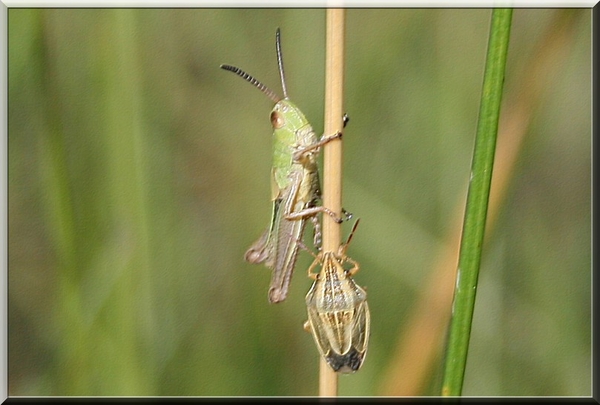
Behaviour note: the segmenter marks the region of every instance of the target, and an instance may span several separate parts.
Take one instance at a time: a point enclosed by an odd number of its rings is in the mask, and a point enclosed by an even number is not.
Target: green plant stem
[[[461,396],[472,321],[485,227],[497,134],[500,109],[512,15],[512,9],[493,9],[490,32],[477,131],[471,171],[471,178],[468,192],[458,264],[448,345],[447,349],[442,392],[442,396]]]

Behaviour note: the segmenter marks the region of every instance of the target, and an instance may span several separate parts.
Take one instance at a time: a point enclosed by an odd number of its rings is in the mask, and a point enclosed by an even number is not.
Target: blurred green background
[[[273,306],[266,301],[270,271],[244,262],[243,253],[269,223],[271,144],[269,114],[273,102],[239,78],[218,68],[222,62],[239,66],[281,94],[274,45],[276,27],[281,27],[288,91],[320,134],[323,127],[325,9],[17,9],[8,10],[9,47],[8,166],[9,395],[317,395],[318,353],[310,335],[301,329],[306,316],[304,297],[311,283],[304,272],[313,258],[302,251],[287,301]],[[498,203],[486,237],[463,395],[591,395],[591,186],[591,9],[518,9],[514,12],[499,143],[514,147],[509,159],[498,153],[496,164],[506,163],[506,186],[497,195]],[[491,11],[487,9],[351,9],[346,12],[345,109],[351,119],[344,136],[344,206],[362,220],[348,253],[362,265],[355,279],[368,289],[372,321],[370,348],[362,370],[353,375],[340,377],[340,395],[383,395],[404,382],[393,379],[395,365],[411,375],[411,365],[398,364],[397,347],[413,326],[407,321],[431,282],[436,261],[458,233],[468,183]],[[417,360],[428,368],[416,395],[438,395],[442,354],[440,350],[430,359]]]

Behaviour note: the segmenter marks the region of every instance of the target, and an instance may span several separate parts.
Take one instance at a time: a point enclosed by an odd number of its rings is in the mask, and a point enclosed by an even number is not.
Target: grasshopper
[[[273,271],[268,294],[269,301],[274,304],[285,300],[298,254],[297,240],[301,239],[307,218],[311,218],[315,228],[315,245],[320,243],[320,226],[316,215],[324,212],[340,224],[343,220],[331,210],[323,206],[316,206],[321,196],[317,159],[319,148],[332,140],[341,138],[341,132],[318,139],[312,127],[302,112],[288,97],[284,72],[279,28],[276,32],[276,50],[281,83],[284,97],[281,98],[259,81],[239,68],[229,65],[221,65],[220,68],[233,72],[259,89],[275,103],[270,115],[273,132],[273,163],[271,177],[271,187],[272,211],[270,224],[256,242],[252,244],[245,254],[245,260],[254,264],[263,263]],[[352,216],[348,213],[343,211],[347,219]]]
[[[346,255],[346,249],[360,220],[357,220],[346,242],[340,245],[337,252],[319,252],[308,270],[309,277],[315,280],[306,297],[308,317],[307,329],[311,331],[320,353],[335,372],[350,373],[357,371],[361,366],[366,355],[370,330],[370,314],[366,298],[366,292],[350,278],[359,270],[359,264]],[[322,265],[319,274],[311,271],[318,265]],[[347,262],[351,264],[353,268],[346,270],[343,265]]]

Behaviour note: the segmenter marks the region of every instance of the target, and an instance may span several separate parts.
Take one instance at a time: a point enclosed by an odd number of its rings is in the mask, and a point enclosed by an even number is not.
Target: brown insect
[[[339,246],[338,252],[327,251],[318,253],[308,270],[309,277],[315,280],[306,297],[306,301],[308,313],[308,325],[320,353],[334,371],[344,373],[353,373],[360,368],[366,355],[370,330],[370,314],[365,290],[356,284],[352,277],[359,269],[359,264],[346,255],[346,250],[359,221],[357,220],[347,241]],[[318,274],[312,272],[317,265],[323,266]],[[348,269],[343,268],[346,262],[353,266]]]

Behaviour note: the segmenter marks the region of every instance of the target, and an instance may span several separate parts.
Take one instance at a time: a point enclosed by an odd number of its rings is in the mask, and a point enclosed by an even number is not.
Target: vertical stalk
[[[471,172],[471,179],[468,192],[455,288],[449,339],[444,372],[442,396],[460,396],[462,391],[474,306],[487,213],[498,125],[511,23],[512,9],[493,9],[479,116]]]
[[[342,130],[344,65],[345,9],[327,9],[326,20],[326,65],[325,116],[324,133],[330,135]],[[337,139],[324,146],[324,160],[323,205],[341,215],[342,167],[342,142]],[[323,215],[323,251],[336,251],[340,243],[340,226],[327,215]],[[320,367],[320,383],[319,396],[337,396],[337,375],[327,364],[325,359],[321,358]]]
[[[576,20],[570,10],[556,10],[552,21],[535,46],[536,51],[528,56],[528,61],[523,65],[529,67],[518,76],[512,78],[512,83],[529,83],[530,85],[518,92],[513,91],[511,99],[506,99],[499,125],[498,140],[496,147],[494,169],[486,222],[486,233],[490,232],[498,221],[498,209],[506,197],[509,180],[514,174],[517,158],[522,152],[523,144],[530,130],[532,115],[530,111],[536,107],[544,96],[549,81],[555,80],[558,74],[570,58],[569,51],[573,45]],[[431,375],[431,370],[438,357],[438,348],[451,314],[439,309],[450,307],[454,286],[455,269],[448,267],[458,262],[460,242],[460,230],[456,233],[451,229],[459,229],[464,213],[464,205],[456,209],[451,222],[457,225],[450,227],[450,233],[445,237],[446,245],[453,248],[440,251],[426,282],[427,288],[419,299],[406,323],[405,331],[398,343],[380,389],[381,395],[392,396],[415,396],[422,393]]]

